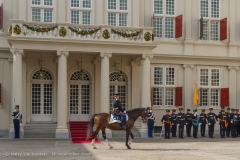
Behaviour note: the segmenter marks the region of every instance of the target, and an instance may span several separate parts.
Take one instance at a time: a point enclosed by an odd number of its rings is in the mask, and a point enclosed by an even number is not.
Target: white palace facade
[[[8,134],[11,139],[14,133],[11,114],[14,110],[14,105],[18,104],[23,114],[23,122],[21,126],[21,135],[23,135],[25,125],[32,122],[53,122],[57,124],[55,138],[69,138],[68,121],[89,121],[93,113],[110,112],[114,92],[120,92],[122,105],[128,110],[141,107],[151,107],[156,117],[156,126],[161,126],[161,119],[166,109],[177,109],[182,106],[184,110],[197,108],[193,103],[194,81],[198,82],[200,100],[198,110],[205,109],[213,108],[217,115],[222,106],[233,108],[240,108],[240,50],[240,9],[240,0],[0,0],[1,7],[0,14],[0,106],[0,136]],[[139,121],[135,123],[142,137],[146,137],[146,126]]]

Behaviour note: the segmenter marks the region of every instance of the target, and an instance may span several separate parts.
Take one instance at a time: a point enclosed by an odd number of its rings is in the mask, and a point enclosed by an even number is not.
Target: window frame
[[[178,0],[174,0],[174,15],[170,15],[166,14],[166,0],[163,0],[163,14],[158,14],[154,13],[154,4],[155,0],[152,0],[151,3],[152,3],[151,5],[151,9],[154,17],[154,21],[153,24],[155,24],[155,17],[156,18],[162,18],[162,32],[161,30],[162,37],[156,37],[156,36],[153,38],[162,39],[168,39],[172,40],[175,39],[175,19],[178,14]],[[169,19],[167,18],[173,19],[173,31],[172,38],[166,38],[166,19]],[[155,25],[153,26],[155,29]],[[155,34],[155,31],[154,32]]]
[[[209,41],[216,42],[220,41],[220,28],[221,12],[221,0],[219,0],[219,17],[217,18],[212,18],[212,12],[211,14],[212,8],[212,3],[211,5],[212,0],[208,0],[208,17],[203,17],[203,21],[208,21],[208,37],[205,39],[201,39],[201,41]],[[211,37],[212,37],[211,30],[211,26],[212,22],[211,24],[212,21],[217,21],[218,23],[218,40],[212,40]],[[198,3],[199,8],[198,6],[199,12],[198,10],[199,20],[201,17],[201,0],[199,0]],[[200,30],[199,28],[199,32],[200,34]],[[199,27],[200,29],[200,26]]]
[[[51,23],[55,21],[55,17],[56,13],[54,12],[56,12],[55,5],[56,5],[55,0],[52,0],[52,5],[44,5],[44,0],[41,0],[41,5],[34,5],[32,4],[32,0],[29,0],[30,3],[30,7],[29,5],[31,12],[31,14],[29,14],[29,19],[33,22],[39,22],[37,21],[33,21],[32,14],[32,9],[40,9],[41,14],[40,12],[41,19],[40,22],[49,23]],[[52,22],[44,22],[45,18],[44,20],[44,11],[45,9],[49,9],[52,10]]]
[[[222,84],[222,68],[218,67],[202,67],[198,68],[198,82],[199,80],[198,87],[200,89],[206,89],[208,90],[207,105],[205,106],[205,105],[203,106],[202,104],[202,107],[215,107],[220,107],[220,91]],[[206,86],[202,86],[200,85],[201,83],[200,79],[201,77],[201,69],[208,69],[208,85]],[[214,69],[218,69],[219,71],[219,85],[217,86],[212,86],[212,70]],[[219,90],[218,91],[218,104],[217,106],[213,106],[211,103],[211,91],[215,89]],[[201,93],[200,92],[200,97],[202,97]],[[202,99],[201,100],[202,102]]]
[[[155,65],[151,67],[152,71],[151,72],[151,86],[155,88],[162,88],[162,105],[154,105],[152,104],[153,107],[161,107],[162,110],[162,107],[175,107],[175,98],[176,100],[175,94],[175,90],[177,86],[177,72],[178,68],[177,66],[173,66],[163,65],[165,66],[159,65]],[[154,70],[156,67],[160,67],[163,68],[163,81],[162,85],[160,84],[158,85],[154,84]],[[167,85],[166,82],[166,69],[168,68],[174,68],[174,85]],[[166,89],[169,88],[173,89],[173,105],[165,105],[166,103]]]
[[[70,22],[71,24],[75,24],[77,23],[72,23],[72,11],[78,11],[79,13],[79,23],[77,24],[83,24],[83,20],[82,15],[83,17],[83,12],[90,12],[90,24],[84,24],[87,25],[91,25],[92,23],[93,6],[93,0],[89,0],[91,1],[91,8],[83,8],[83,0],[79,0],[79,7],[71,7],[71,0],[69,0],[70,15],[69,13],[70,17]]]
[[[113,13],[116,14],[116,20],[115,18],[116,24],[116,26],[119,26],[119,22],[120,18],[119,18],[120,16],[118,15],[122,14],[126,14],[127,16],[126,26],[122,26],[125,27],[131,26],[131,11],[130,13],[131,3],[132,3],[131,0],[127,0],[127,10],[120,10],[120,0],[116,0],[116,10],[110,9],[108,9],[108,1],[110,0],[105,0],[106,6],[105,4],[106,8],[106,21],[105,19],[106,24],[110,24],[108,22],[108,17],[109,19],[108,15],[109,13]]]

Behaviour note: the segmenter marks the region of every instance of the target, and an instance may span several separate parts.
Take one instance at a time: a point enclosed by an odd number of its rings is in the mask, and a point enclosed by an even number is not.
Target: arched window
[[[118,71],[114,71],[116,72],[112,72],[109,76],[109,80],[113,82],[115,81],[122,82],[126,82],[126,75],[120,71],[121,72]]]
[[[70,80],[79,81],[77,80],[84,81],[90,81],[90,77],[85,73],[87,72],[81,72],[80,70],[75,72],[71,75]]]
[[[53,78],[52,74],[48,71],[44,69],[40,69],[34,73],[32,77],[32,79],[37,80],[53,80]]]

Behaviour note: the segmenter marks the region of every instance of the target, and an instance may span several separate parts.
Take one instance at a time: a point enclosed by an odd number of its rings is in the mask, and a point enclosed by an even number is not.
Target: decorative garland
[[[152,38],[152,34],[151,36],[150,32],[146,32],[144,35],[144,39],[147,41],[151,40]]]
[[[46,27],[42,28],[38,26],[34,27],[35,26],[31,26],[24,24],[25,27],[29,30],[43,33],[45,32],[48,33],[50,31],[56,30],[54,29],[58,27],[57,26],[51,27]]]
[[[13,29],[13,33],[16,35],[22,34],[21,33],[21,29],[19,25],[15,25]]]
[[[134,33],[130,33],[122,32],[118,30],[112,29],[112,31],[114,34],[118,34],[118,35],[123,37],[126,38],[135,37],[139,35],[142,31],[135,31]]]
[[[82,36],[91,35],[98,32],[100,29],[94,29],[86,31],[84,30],[78,31],[78,30],[71,27],[67,27],[72,31],[70,32],[74,32],[74,33],[82,35]]]
[[[9,36],[10,35],[12,35],[12,24],[8,29]]]
[[[104,39],[106,39],[110,38],[110,34],[108,30],[106,29],[104,30],[102,35]]]
[[[64,37],[66,36],[67,32],[66,28],[65,27],[61,27],[59,31],[59,36]]]

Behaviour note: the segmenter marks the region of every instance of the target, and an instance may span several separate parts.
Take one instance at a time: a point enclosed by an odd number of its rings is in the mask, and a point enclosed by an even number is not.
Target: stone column
[[[111,58],[112,54],[110,53],[102,53],[100,54],[101,60],[101,85],[100,89],[101,87],[100,102],[100,112],[110,113],[109,112],[109,58]]]
[[[69,52],[67,51],[59,51],[57,52],[58,60],[58,75],[57,94],[57,127],[55,135],[55,138],[60,138],[64,139],[65,138],[69,138],[69,132],[67,126],[67,116],[68,112],[67,107],[67,96],[68,98],[67,92],[68,94],[67,87],[67,58],[69,54]]]
[[[183,90],[184,96],[183,94],[184,98],[184,105],[183,103],[184,108],[183,108],[184,110],[189,109],[191,109],[193,105],[193,89],[192,87],[194,83],[193,84],[192,77],[192,70],[194,67],[194,65],[185,64],[183,65],[184,71],[184,84],[183,82],[184,86]],[[195,106],[194,110],[196,108]]]
[[[22,111],[24,106],[22,104],[22,69],[22,57],[24,54],[22,49],[12,48],[11,50],[13,57],[13,83],[12,96],[12,100],[13,104],[19,105],[19,110]],[[9,138],[12,139],[13,139],[15,135],[13,126],[11,128],[9,134]],[[20,138],[23,138],[24,132],[24,131],[21,125],[20,130]],[[14,107],[16,106],[14,106],[10,108],[12,109],[10,110],[14,111]],[[15,104],[14,102],[15,100]]]
[[[151,77],[150,70],[150,59],[154,57],[153,56],[152,54],[146,54],[142,55],[143,60],[142,61],[142,89],[141,94],[142,92],[141,102],[141,106],[145,108],[148,107],[152,107],[150,106],[151,98],[151,94],[150,75]],[[144,138],[148,137],[148,134],[147,125],[143,123],[141,123],[141,127],[140,132],[142,138]]]
[[[236,73],[237,73],[236,71],[240,68],[237,66],[230,66],[228,67],[229,71],[229,80],[228,78],[229,86],[229,107],[232,108],[236,108],[237,106],[237,83],[236,79],[237,81],[237,77]]]

